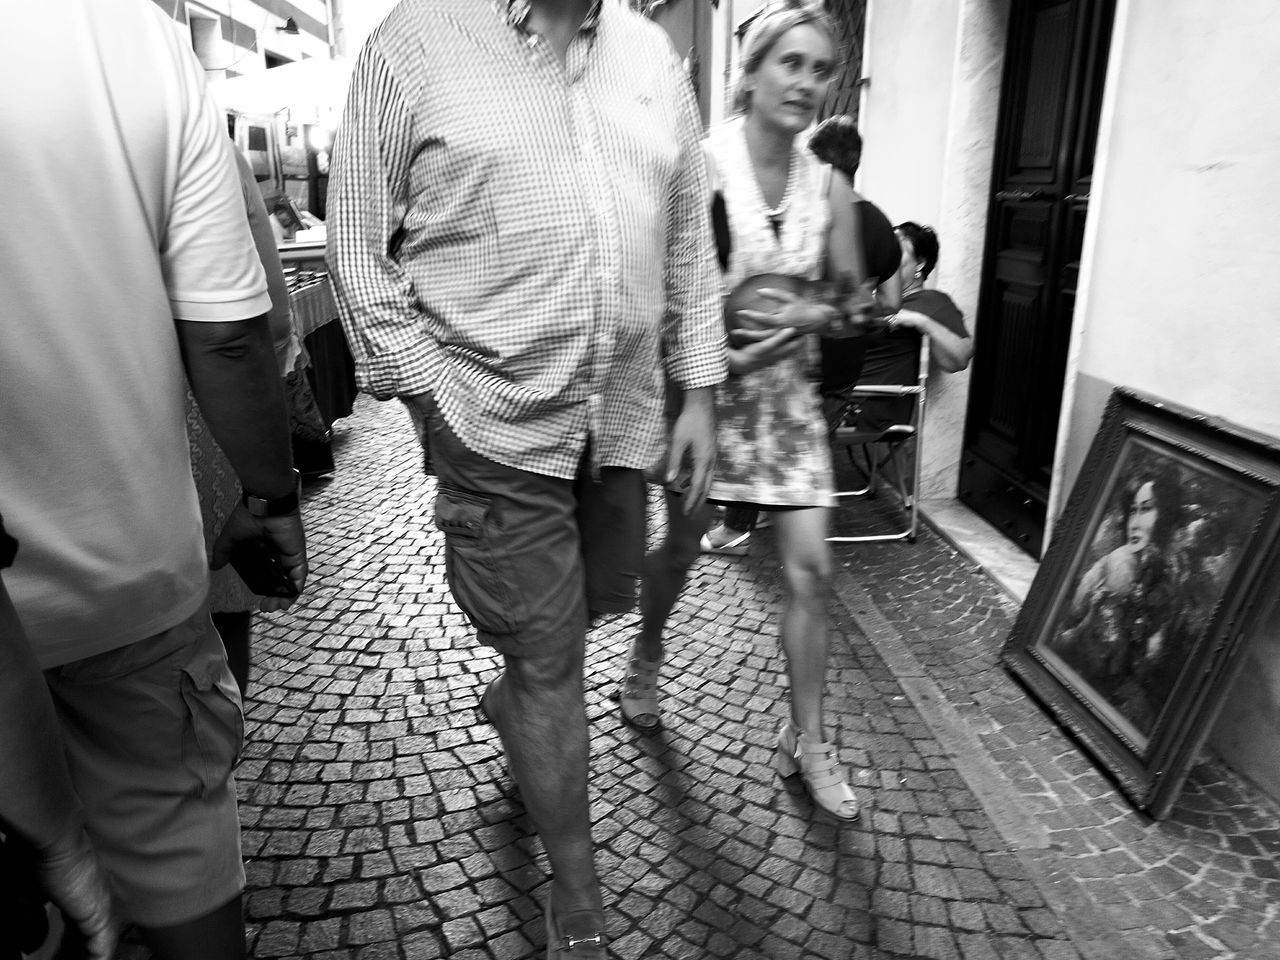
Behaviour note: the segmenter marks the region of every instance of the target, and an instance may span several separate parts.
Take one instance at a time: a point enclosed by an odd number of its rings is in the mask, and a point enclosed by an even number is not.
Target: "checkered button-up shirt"
[[[329,261],[361,388],[382,399],[431,392],[445,420],[469,449],[500,463],[552,476],[573,477],[589,440],[594,465],[643,468],[654,462],[661,437],[662,357],[671,380],[687,389],[713,385],[726,375],[717,265],[711,237],[700,126],[689,84],[664,32],[614,0],[602,0],[573,39],[563,64],[544,40],[523,29],[529,5],[481,0],[404,0],[371,36],[357,60],[335,153],[330,192]]]

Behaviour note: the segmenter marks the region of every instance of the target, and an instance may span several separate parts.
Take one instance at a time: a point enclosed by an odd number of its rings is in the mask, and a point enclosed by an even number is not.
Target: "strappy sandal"
[[[821,808],[839,819],[848,821],[856,819],[859,814],[858,802],[838,761],[837,749],[834,743],[810,740],[803,731],[798,730],[790,719],[780,726],[774,760],[775,770],[784,778],[800,773],[804,784],[814,802]]]
[[[749,549],[751,532],[748,531],[723,544],[717,545],[710,538],[710,533],[704,534],[699,542],[702,553],[737,556],[745,556]]]
[[[564,934],[555,917],[552,894],[549,892],[545,912],[545,922],[547,942],[547,960],[605,960],[606,956],[603,916],[592,910],[572,911],[572,913],[589,913],[599,916],[599,920],[595,927],[597,933],[583,938]]]
[[[624,721],[642,733],[651,733],[661,728],[661,708],[658,700],[657,683],[661,661],[649,661],[633,656],[629,659],[628,670],[620,684],[618,694],[620,710]]]

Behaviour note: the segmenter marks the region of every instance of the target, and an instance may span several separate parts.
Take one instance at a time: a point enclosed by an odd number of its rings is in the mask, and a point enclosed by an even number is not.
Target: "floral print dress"
[[[814,342],[774,365],[726,380],[717,390],[717,468],[710,498],[717,501],[750,503],[765,506],[832,506],[833,480],[828,433],[817,388],[809,373],[818,346]],[[747,151],[743,122],[740,118],[714,130],[705,144],[725,204],[731,240],[729,261],[723,278],[726,295],[751,276],[773,272],[813,279],[819,276],[829,223],[828,168],[802,148],[793,144],[789,181],[776,236]]]

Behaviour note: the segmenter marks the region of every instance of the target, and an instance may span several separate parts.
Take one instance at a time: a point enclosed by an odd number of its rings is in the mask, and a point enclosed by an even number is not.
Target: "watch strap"
[[[275,517],[284,516],[295,512],[299,509],[300,499],[299,495],[300,475],[295,468],[292,472],[295,480],[294,488],[287,494],[273,498],[261,497],[248,491],[243,492],[241,500],[251,515],[258,517]]]

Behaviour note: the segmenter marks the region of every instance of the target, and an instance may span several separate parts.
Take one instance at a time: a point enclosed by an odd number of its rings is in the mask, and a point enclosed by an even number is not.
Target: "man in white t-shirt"
[[[121,914],[139,925],[157,957],[243,957],[242,876],[232,776],[244,727],[239,696],[205,608],[208,568],[184,429],[184,370],[207,422],[246,491],[214,550],[214,563],[224,562],[232,541],[265,539],[300,590],[306,576],[305,551],[284,404],[265,317],[270,304],[244,211],[224,119],[206,94],[203,71],[171,22],[150,0],[50,0],[6,10],[0,48],[0,199],[0,513],[23,546],[5,580],[55,702],[72,777],[91,838],[110,876]]]

